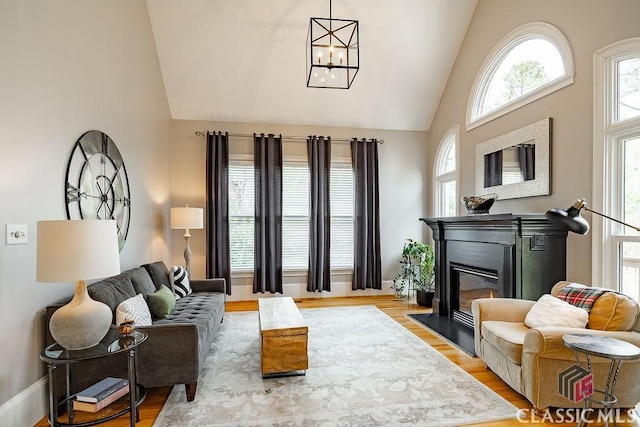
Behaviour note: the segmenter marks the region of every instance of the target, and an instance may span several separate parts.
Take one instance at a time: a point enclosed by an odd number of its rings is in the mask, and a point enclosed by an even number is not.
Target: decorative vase
[[[418,290],[416,292],[416,296],[417,304],[424,307],[431,308],[433,304],[434,292],[430,292]]]
[[[91,299],[87,291],[86,281],[77,281],[73,298],[69,303],[54,312],[50,320],[50,332],[55,341],[67,350],[79,350],[95,346],[105,337],[111,325],[112,317],[111,309],[105,304]]]

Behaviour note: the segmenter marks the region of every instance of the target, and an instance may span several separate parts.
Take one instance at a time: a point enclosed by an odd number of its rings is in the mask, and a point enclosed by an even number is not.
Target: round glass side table
[[[55,343],[48,346],[41,352],[40,359],[47,363],[49,387],[49,424],[54,427],[61,426],[92,426],[121,416],[130,412],[130,426],[134,426],[139,417],[138,407],[144,401],[146,394],[144,387],[136,384],[135,365],[136,348],[148,338],[146,331],[134,330],[131,334],[123,335],[116,329],[112,329],[107,334],[96,346],[81,350],[68,350]],[[95,359],[112,356],[121,353],[126,353],[128,378],[130,389],[128,402],[120,405],[113,403],[100,411],[87,417],[79,416],[73,409],[73,402],[75,396],[70,389],[70,370],[78,363],[89,363]],[[60,365],[64,365],[66,369],[66,399],[56,404],[55,399],[55,378],[54,371]],[[66,414],[58,415],[58,406],[66,406]],[[90,414],[83,411],[82,415]]]
[[[581,367],[580,354],[584,354],[586,359],[587,371],[592,374],[591,360],[591,356],[609,359],[610,363],[607,379],[603,390],[594,388],[593,391],[602,395],[602,399],[597,399],[592,395],[585,398],[583,405],[584,410],[591,408],[593,403],[602,405],[606,411],[611,410],[617,401],[614,393],[616,384],[621,366],[624,360],[632,360],[640,358],[640,348],[630,343],[615,338],[585,334],[569,334],[562,337],[565,345],[574,351],[577,364]],[[581,415],[579,426],[586,422]],[[608,427],[608,418],[605,418],[605,425]]]

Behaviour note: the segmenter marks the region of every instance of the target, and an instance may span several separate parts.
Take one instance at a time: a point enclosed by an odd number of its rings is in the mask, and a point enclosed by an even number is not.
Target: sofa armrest
[[[549,326],[530,329],[525,336],[523,347],[523,356],[530,355],[535,355],[546,358],[566,360],[575,359],[573,350],[565,346],[562,336],[569,334],[577,334],[601,336],[619,339],[630,343],[640,347],[640,333],[629,331],[606,331],[582,328],[558,327]]]
[[[482,357],[482,350],[481,346],[482,334],[482,322],[492,320],[519,323],[523,323],[528,312],[535,303],[534,301],[506,298],[480,298],[472,301],[471,308],[473,317],[474,333],[474,343],[475,351],[478,356]]]
[[[226,282],[224,278],[213,278],[211,279],[196,279],[190,280],[191,289],[195,292],[217,292],[226,293]]]
[[[480,298],[472,301],[472,312],[474,319],[474,323],[480,323],[484,321],[491,320],[523,323],[528,312],[535,303],[535,301],[506,298]]]
[[[140,327],[136,328],[145,331],[148,335],[148,339],[138,347],[136,357],[136,373],[138,382],[147,387],[153,387],[177,384],[185,384],[197,382],[199,371],[199,341],[197,327],[192,323],[175,323],[171,324],[162,324]]]

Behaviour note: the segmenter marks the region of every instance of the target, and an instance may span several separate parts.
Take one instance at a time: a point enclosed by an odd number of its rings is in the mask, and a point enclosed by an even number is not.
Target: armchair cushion
[[[552,326],[584,328],[589,320],[589,315],[587,311],[582,308],[577,307],[551,295],[546,294],[541,296],[528,313],[525,318],[524,324],[530,328],[535,328],[545,326]]]
[[[589,313],[589,319],[587,327],[591,329],[609,331],[627,331],[632,329],[637,320],[640,313],[640,309],[638,303],[626,295],[608,289],[595,300]],[[551,295],[557,296],[560,291],[567,286],[576,287],[584,287],[584,285],[563,281],[558,283],[551,289]]]
[[[607,292],[598,298],[594,304],[589,316],[589,321],[588,328],[607,331],[626,331],[631,329],[635,322],[639,312],[638,303],[625,295],[612,292]]]
[[[506,357],[513,362],[521,365],[522,359],[522,349],[525,336],[529,329],[524,323],[497,321],[486,321],[482,323],[482,337],[485,339],[497,349]]]

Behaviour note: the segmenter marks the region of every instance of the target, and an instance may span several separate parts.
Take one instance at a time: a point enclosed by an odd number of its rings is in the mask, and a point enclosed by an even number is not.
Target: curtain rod
[[[307,141],[308,137],[296,136],[290,136],[286,137],[282,137],[283,140]],[[228,133],[229,136],[236,137],[245,137],[249,138],[254,136],[254,134],[229,133]],[[333,138],[332,136],[331,140],[337,142],[352,142],[353,138],[348,139],[346,138]],[[194,133],[198,136],[206,136],[207,132],[203,131],[197,131]],[[380,139],[376,142],[383,145],[385,140]]]

